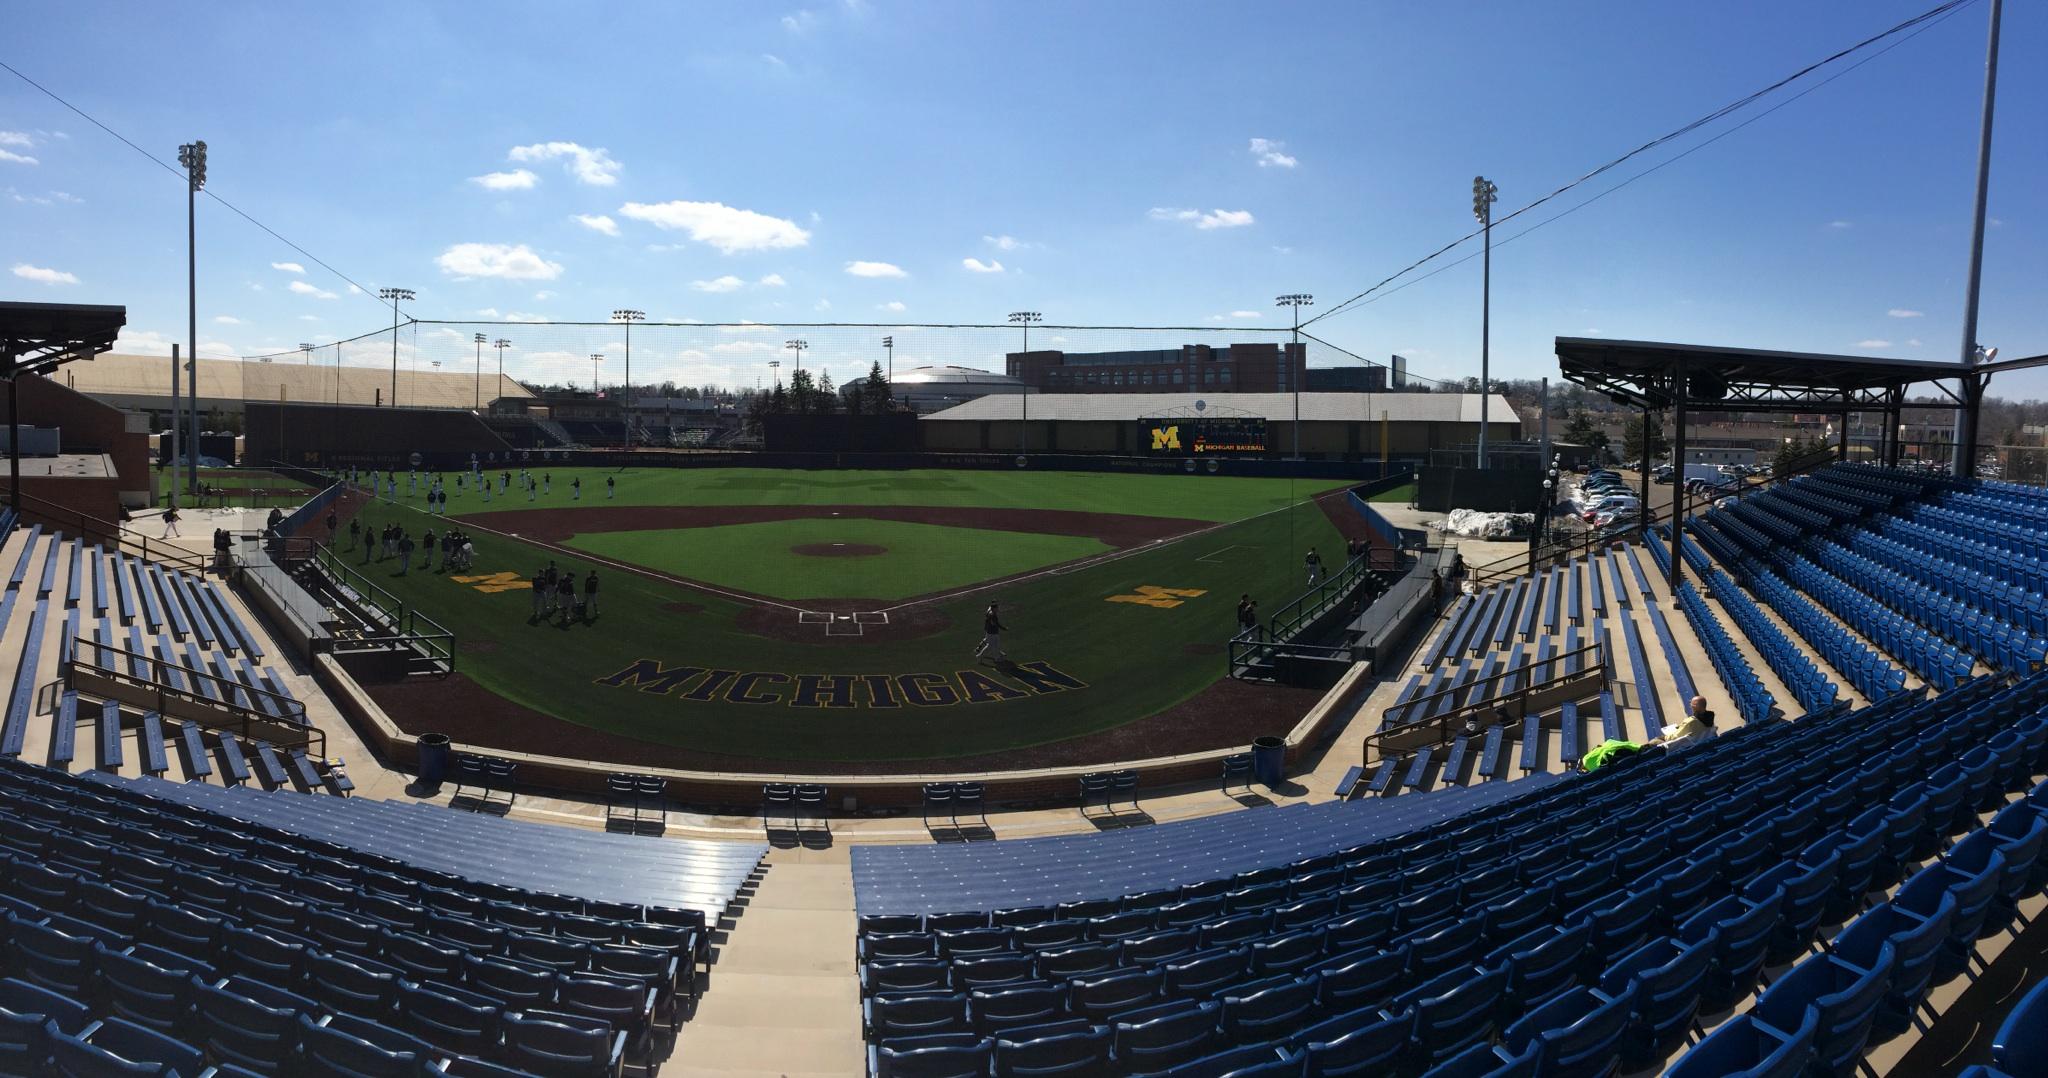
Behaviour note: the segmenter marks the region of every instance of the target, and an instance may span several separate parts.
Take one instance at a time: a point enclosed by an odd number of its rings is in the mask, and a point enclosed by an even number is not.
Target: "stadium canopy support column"
[[[1686,470],[1685,455],[1687,409],[1687,383],[1685,365],[1682,358],[1677,366],[1676,391],[1674,395],[1673,486],[1670,526],[1670,563],[1668,583],[1673,592],[1673,599],[1676,604],[1676,591],[1681,579],[1681,548],[1684,525],[1685,495],[1683,485]],[[1647,515],[1647,502],[1643,510]]]
[[[1645,436],[1641,442],[1642,455],[1637,463],[1639,468],[1640,498],[1642,513],[1639,523],[1640,528],[1647,529],[1650,510],[1650,492],[1652,465],[1647,436],[1652,411],[1646,404],[1643,410],[1642,424]]]
[[[1891,437],[1888,453],[1884,463],[1890,467],[1897,467],[1902,456],[1903,440],[1903,419],[1902,406],[1904,393],[1902,389],[1895,389],[1890,396],[1890,405],[1887,411],[1887,430]]]
[[[1988,379],[1987,375],[1973,373],[1959,379],[1959,395],[1963,402],[1957,413],[1954,473],[1958,478],[1975,478],[1981,407]]]
[[[1841,435],[1838,450],[1838,460],[1846,462],[1850,459],[1851,439],[1851,412],[1845,408],[1839,418]]]
[[[9,495],[9,507],[18,514],[20,510],[20,495],[21,487],[19,467],[20,457],[20,430],[18,400],[18,374],[11,372],[8,376],[9,394],[8,424],[10,429],[9,462],[10,488]],[[7,369],[13,372],[16,355],[10,350],[5,357]]]

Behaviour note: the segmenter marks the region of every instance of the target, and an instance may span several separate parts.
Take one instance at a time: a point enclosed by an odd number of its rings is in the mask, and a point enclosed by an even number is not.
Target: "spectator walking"
[[[174,505],[166,508],[162,516],[164,527],[163,538],[178,537],[177,523],[179,519],[179,511]]]

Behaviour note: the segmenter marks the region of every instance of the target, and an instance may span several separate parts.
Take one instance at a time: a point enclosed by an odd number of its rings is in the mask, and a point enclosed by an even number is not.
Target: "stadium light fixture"
[[[475,381],[473,409],[480,409],[481,348],[486,342],[486,336],[480,332],[476,332],[473,337],[474,342],[477,346],[476,352]]]
[[[1022,332],[1022,349],[1019,356],[1016,373],[1019,380],[1020,413],[1019,448],[1020,457],[1028,452],[1027,434],[1028,430],[1028,406],[1029,386],[1024,374],[1028,361],[1028,340],[1029,326],[1033,323],[1042,322],[1042,314],[1035,311],[1013,311],[1008,316],[1009,323],[1020,325]]]
[[[1473,214],[1482,225],[1483,243],[1482,297],[1482,368],[1480,382],[1480,422],[1477,444],[1477,466],[1484,470],[1487,465],[1488,417],[1490,394],[1490,249],[1491,207],[1497,200],[1497,186],[1482,176],[1475,176],[1473,183]]]
[[[300,342],[298,348],[304,355],[306,364],[310,365],[312,352],[315,346],[311,343],[305,342]]]
[[[781,365],[781,360],[772,360],[767,362],[771,370],[771,379],[773,388],[779,389],[779,368]]]
[[[882,340],[888,360],[888,380],[893,387],[893,335],[885,336]]]
[[[1293,388],[1293,459],[1301,460],[1300,405],[1301,382],[1305,380],[1306,362],[1302,363],[1299,372],[1294,367],[1294,358],[1300,355],[1299,312],[1302,307],[1313,305],[1313,295],[1304,293],[1276,296],[1276,306],[1291,308],[1292,313],[1293,336],[1289,354],[1282,365]]]
[[[599,365],[604,359],[603,353],[594,353],[589,356],[593,364],[593,396],[598,396],[598,375]]]
[[[499,384],[497,388],[501,389],[504,375],[503,366],[503,355],[505,349],[514,346],[508,339],[500,338],[492,342],[492,346],[498,350],[498,372]]]
[[[413,301],[416,297],[412,289],[392,287],[379,289],[379,297],[390,302],[393,308],[391,386],[390,391],[390,405],[395,407],[397,394],[399,305],[401,301]]]
[[[786,341],[784,347],[794,353],[793,365],[795,372],[800,373],[802,369],[802,353],[810,347],[807,341],[802,339],[791,339]]]
[[[624,369],[626,416],[625,426],[627,445],[632,445],[635,420],[633,409],[634,392],[631,374],[631,326],[633,322],[646,319],[644,312],[633,309],[617,309],[612,312],[612,319],[625,325],[625,348]]]
[[[196,316],[196,194],[204,188],[207,178],[207,145],[203,139],[179,146],[179,164],[185,168],[188,181],[188,340],[184,359],[191,388],[189,403],[189,439],[183,455],[187,469],[186,484],[195,501],[198,493],[198,440]],[[173,359],[173,432],[175,449],[177,426],[176,399],[177,359]],[[178,479],[174,473],[173,487]]]

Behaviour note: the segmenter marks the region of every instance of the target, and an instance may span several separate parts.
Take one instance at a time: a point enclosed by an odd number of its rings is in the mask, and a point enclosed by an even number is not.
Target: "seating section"
[[[1322,854],[1200,861],[1218,841],[1180,850],[1207,878],[1121,876],[1127,853],[1077,859],[1104,837],[920,849],[914,861],[856,856],[865,1030],[874,1074],[1176,1073],[1541,1074],[1643,1070],[1682,1050],[1674,1073],[1731,1074],[1776,1058],[1774,1073],[1838,1072],[1957,971],[1981,937],[2047,882],[2036,866],[2048,819],[2048,784],[2006,806],[2048,762],[2048,674],[2013,686],[1982,677],[1930,699],[1917,690],[1859,710],[1743,725],[1696,748],[1650,754]],[[1727,1008],[1757,990],[1761,967],[1798,960],[1747,1013],[1688,1051],[1683,1046],[1696,1011]],[[994,854],[1041,843],[1051,850],[1025,880],[998,871]],[[930,886],[958,863],[972,864],[973,886]],[[1825,925],[1845,923],[1828,952],[1803,958]],[[1866,893],[1891,889],[1908,877],[1884,905],[1862,912]],[[1359,806],[1382,811],[1446,795]],[[1299,809],[1233,814],[1283,818]],[[2005,806],[1984,826],[1978,812]]]
[[[240,807],[276,807],[233,818],[197,804],[204,786],[64,772],[0,761],[0,943],[10,979],[0,980],[0,1071],[134,1074],[101,1064],[109,1054],[198,1074],[197,1060],[261,1073],[402,1074],[450,1073],[618,1075],[624,1062],[652,1066],[651,1036],[664,1025],[672,1034],[687,1013],[710,949],[707,929],[723,907],[682,881],[702,879],[694,867],[652,868],[648,847],[672,845],[423,810],[408,825],[456,865],[454,872],[387,855],[362,802],[211,790]],[[594,881],[600,857],[637,893],[685,898],[674,904],[575,894],[573,888]],[[345,843],[313,837],[308,814],[350,817]],[[523,872],[552,882],[544,891],[501,882]],[[766,847],[733,846],[731,855],[759,860]],[[433,829],[431,817],[449,818],[461,833]]]

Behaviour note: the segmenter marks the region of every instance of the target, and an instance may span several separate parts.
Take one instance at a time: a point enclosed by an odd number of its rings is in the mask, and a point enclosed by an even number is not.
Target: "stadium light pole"
[[[505,349],[513,345],[508,339],[500,338],[491,343],[498,352],[498,367],[499,389],[502,389],[503,371],[503,355]]]
[[[193,495],[197,494],[198,427],[196,350],[196,194],[206,185],[207,147],[203,139],[179,146],[179,162],[186,170],[188,182],[188,339],[185,359],[190,376],[190,443],[186,448],[189,490]],[[174,429],[177,417],[173,411]]]
[[[486,336],[480,332],[473,334],[473,340],[476,345],[476,359],[473,396],[473,409],[480,409],[481,349],[486,342]]]
[[[603,353],[594,353],[589,356],[593,364],[593,397],[597,397],[598,391],[599,364],[603,361],[604,357]]]
[[[625,389],[626,419],[625,424],[626,440],[629,446],[632,442],[635,416],[633,410],[634,392],[630,366],[631,348],[631,326],[634,321],[644,320],[645,316],[644,312],[632,309],[617,309],[612,312],[613,321],[625,323]]]
[[[771,370],[771,384],[772,388],[779,389],[779,368],[781,364],[781,360],[772,360],[767,363]]]
[[[302,342],[297,346],[304,356],[304,362],[310,366],[311,360],[311,356],[315,346],[307,342]]]
[[[1299,312],[1302,307],[1313,305],[1313,297],[1309,294],[1284,294],[1276,298],[1276,306],[1289,307],[1292,313],[1293,333],[1291,353],[1283,365],[1289,374],[1289,381],[1293,384],[1294,398],[1293,438],[1294,446],[1293,459],[1301,460],[1300,415],[1300,384],[1305,378],[1305,361],[1299,373],[1292,368],[1292,359],[1300,353],[1299,328]]]
[[[802,352],[809,348],[808,341],[801,339],[792,339],[785,342],[785,348],[794,352],[793,369],[793,387],[794,385],[794,375],[802,372]]]
[[[389,406],[395,407],[398,369],[398,347],[399,303],[403,301],[411,301],[415,299],[415,294],[411,289],[388,287],[380,289],[379,297],[392,303],[393,311],[392,361]]]
[[[887,358],[888,374],[888,379],[893,389],[893,335],[885,336],[882,340]]]
[[[1482,225],[1483,240],[1482,303],[1482,370],[1480,382],[1480,422],[1477,445],[1477,467],[1486,469],[1488,412],[1490,389],[1490,247],[1491,207],[1497,200],[1497,186],[1481,176],[1476,176],[1473,183],[1473,213]]]
[[[1020,404],[1021,412],[1019,440],[1019,454],[1028,454],[1028,383],[1024,377],[1024,372],[1028,363],[1028,336],[1030,323],[1042,322],[1042,314],[1035,311],[1015,311],[1008,315],[1008,322],[1021,326],[1022,334],[1022,347],[1017,368],[1020,387]]]

